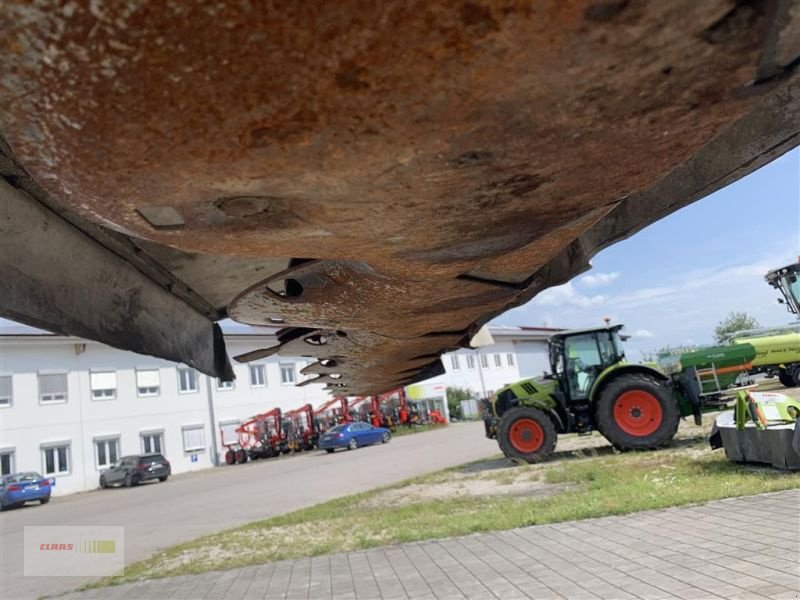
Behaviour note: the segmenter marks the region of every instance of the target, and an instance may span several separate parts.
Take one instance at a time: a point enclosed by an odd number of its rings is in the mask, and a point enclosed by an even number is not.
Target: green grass
[[[409,427],[407,427],[400,425],[392,432],[392,437],[397,437],[435,430],[441,430],[446,426],[444,425],[421,424],[423,425],[416,425]]]
[[[721,452],[712,453],[697,445],[678,450],[604,455],[528,466],[495,468],[502,460],[483,461],[484,469],[475,464],[439,472],[366,493],[349,496],[284,515],[207,536],[173,547],[126,568],[125,573],[96,582],[92,587],[142,579],[204,572],[286,559],[368,548],[376,546],[578,519],[607,516],[800,487],[800,474],[729,463]],[[502,495],[453,497],[446,500],[419,500],[403,505],[381,502],[387,493],[402,496],[406,488],[425,489],[438,485],[453,485],[456,489],[473,478],[501,487],[517,481],[532,481],[557,491],[557,495],[524,497]]]

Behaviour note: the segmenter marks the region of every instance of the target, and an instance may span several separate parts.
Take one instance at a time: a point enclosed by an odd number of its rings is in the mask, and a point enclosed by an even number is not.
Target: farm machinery
[[[497,440],[506,457],[529,462],[541,460],[553,451],[558,433],[588,434],[596,429],[616,447],[623,450],[652,449],[668,444],[675,435],[680,418],[691,414],[699,425],[702,413],[726,407],[736,391],[750,394],[749,386],[736,386],[740,376],[756,368],[775,366],[780,369],[783,385],[800,385],[800,333],[791,333],[737,338],[729,345],[711,347],[660,357],[657,364],[631,364],[626,361],[619,334],[622,325],[560,332],[549,338],[550,373],[539,379],[526,379],[501,388],[495,396],[487,420],[486,435]],[[769,272],[766,277],[769,284],[780,290],[790,311],[800,315],[800,263]]]
[[[232,444],[224,444],[226,448],[225,457],[226,464],[244,463],[250,460],[273,457],[289,451],[289,445],[285,434],[283,416],[279,408],[275,408],[267,412],[252,417],[236,428],[237,442]]]
[[[800,402],[783,394],[766,392],[740,391],[737,395],[734,410],[722,413],[715,421],[709,441],[712,448],[723,448],[727,456],[731,461],[767,464],[777,468],[796,470],[800,468]],[[762,366],[777,367],[779,380],[786,387],[800,386],[800,333],[778,330],[777,335],[758,333],[735,336],[733,345],[750,346],[756,354],[751,363],[756,367]],[[800,319],[800,262],[769,271],[765,277],[767,282],[782,293],[779,301]]]
[[[298,452],[305,450],[314,450],[317,446],[319,437],[313,408],[311,404],[307,404],[301,407],[285,413],[284,428],[289,449],[293,451]]]
[[[496,393],[486,435],[496,438],[504,454],[511,458],[532,462],[543,459],[554,450],[558,433],[588,434],[596,429],[616,447],[623,450],[652,449],[668,444],[675,435],[681,417],[692,415],[699,425],[702,412],[718,410],[726,405],[740,375],[751,369],[758,353],[752,342],[707,348],[661,358],[657,365],[633,364],[626,361],[619,334],[622,324],[608,327],[560,332],[549,339],[550,373],[539,379],[528,379],[506,386]]]
[[[350,413],[348,397],[342,396],[335,396],[327,401],[314,411],[314,417],[316,429],[319,434],[323,433],[328,429],[340,423],[349,423],[352,419]]]

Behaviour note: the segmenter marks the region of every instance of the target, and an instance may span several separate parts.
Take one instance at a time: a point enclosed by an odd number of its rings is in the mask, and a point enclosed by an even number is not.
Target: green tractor
[[[572,433],[587,434],[596,429],[619,449],[652,449],[668,443],[675,435],[681,416],[698,412],[692,404],[700,405],[699,390],[689,381],[670,377],[652,366],[626,363],[619,333],[622,325],[560,332],[548,339],[551,373],[540,379],[526,379],[504,387],[497,392],[493,405],[493,416],[486,435],[496,438],[504,454],[513,459],[535,462],[549,455],[555,448],[558,433]]]

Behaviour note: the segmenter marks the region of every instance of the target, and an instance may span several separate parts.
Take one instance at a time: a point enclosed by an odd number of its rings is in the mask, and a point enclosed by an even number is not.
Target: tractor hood
[[[234,377],[216,321],[226,318],[277,329],[278,345],[240,358],[248,360],[276,353],[312,358],[304,374],[341,394],[373,394],[443,373],[440,353],[467,345],[483,323],[587,269],[592,254],[777,158],[800,141],[800,86],[795,71],[800,53],[800,2],[593,0],[518,2],[511,0],[340,2],[136,2],[44,3],[9,0],[0,5],[0,248],[0,315],[28,324],[182,362],[222,379]]]

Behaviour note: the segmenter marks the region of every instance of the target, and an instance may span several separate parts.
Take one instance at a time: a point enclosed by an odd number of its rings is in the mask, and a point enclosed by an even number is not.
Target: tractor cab
[[[625,358],[619,334],[622,324],[609,327],[564,331],[550,337],[549,346],[551,373],[558,381],[563,394],[569,403],[588,401],[594,384],[600,374],[609,367],[621,362]]]
[[[768,283],[780,291],[783,297],[778,299],[779,302],[785,304],[788,310],[800,318],[800,263],[796,263],[770,271],[766,274],[765,278]]]

